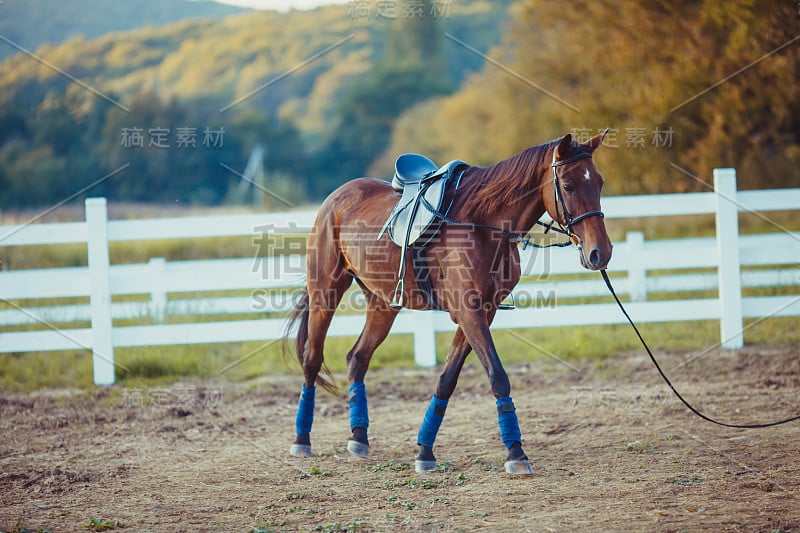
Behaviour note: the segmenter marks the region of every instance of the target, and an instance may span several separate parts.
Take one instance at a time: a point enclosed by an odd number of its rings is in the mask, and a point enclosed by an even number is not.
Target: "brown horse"
[[[468,167],[462,172],[459,190],[444,200],[452,203],[448,219],[425,249],[430,285],[437,308],[448,312],[458,327],[418,436],[417,472],[436,469],[433,443],[467,355],[473,349],[488,375],[497,406],[501,438],[508,451],[507,472],[530,475],[534,472],[522,448],[521,434],[510,392],[510,383],[494,345],[489,329],[497,310],[520,278],[520,257],[517,243],[547,210],[578,248],[581,264],[589,270],[604,270],[613,251],[599,206],[603,180],[590,156],[604,140],[605,132],[584,143],[575,143],[570,135],[542,145],[531,147],[489,168]],[[291,316],[287,332],[297,327],[296,351],[306,377],[295,420],[297,437],[289,452],[296,456],[311,456],[310,434],[314,411],[315,383],[332,390],[331,382],[319,374],[324,368],[323,347],[326,333],[343,295],[354,280],[362,290],[367,303],[365,328],[347,355],[351,436],[347,447],[355,456],[369,456],[367,400],[364,378],[374,351],[387,336],[399,310],[390,305],[396,285],[401,249],[386,237],[375,239],[399,197],[387,181],[365,178],[352,180],[338,188],[323,202],[308,238],[307,287]],[[432,305],[411,274],[404,279],[403,302],[409,309],[430,310]],[[406,272],[413,271],[412,258],[408,256]]]

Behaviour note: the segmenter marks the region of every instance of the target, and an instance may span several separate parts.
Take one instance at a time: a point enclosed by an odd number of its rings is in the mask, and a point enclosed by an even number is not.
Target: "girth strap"
[[[410,249],[412,261],[412,265],[418,287],[428,306],[435,310],[440,310],[431,282],[429,265],[425,256],[423,246],[411,245]]]

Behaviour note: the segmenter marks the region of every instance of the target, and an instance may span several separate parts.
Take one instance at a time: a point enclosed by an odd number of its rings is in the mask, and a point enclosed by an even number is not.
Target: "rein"
[[[780,425],[795,421],[800,420],[800,415],[784,419],[766,423],[742,424],[725,423],[714,419],[706,415],[699,411],[686,400],[675,388],[664,372],[635,324],[623,306],[612,285],[605,269],[600,271],[608,289],[639,339],[654,365],[665,382],[681,402],[693,413],[704,420],[723,427],[745,429],[755,429],[771,427]]]
[[[689,403],[675,388],[663,370],[635,324],[621,302],[612,285],[605,269],[600,271],[607,287],[625,317],[633,329],[658,372],[677,398],[693,413],[704,420],[723,427],[743,429],[755,429],[772,427],[800,420],[800,415],[780,420],[765,423],[743,424],[737,424],[721,422],[702,413]],[[556,161],[554,152],[552,164],[555,208],[557,216],[560,207],[566,228],[559,221],[560,232],[573,237],[572,226],[584,219],[593,216],[605,217],[601,210],[590,211],[573,218],[569,213],[560,190],[557,167],[561,166],[586,157],[592,157],[590,152],[581,152],[567,159]]]

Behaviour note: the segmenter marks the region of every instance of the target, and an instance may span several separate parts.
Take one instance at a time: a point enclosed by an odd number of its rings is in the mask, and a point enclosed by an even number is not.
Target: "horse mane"
[[[477,217],[484,218],[498,211],[501,207],[510,205],[520,200],[527,192],[540,185],[539,181],[534,182],[534,176],[539,174],[542,168],[550,166],[552,151],[561,139],[560,138],[537,146],[530,147],[506,159],[488,167],[471,167],[465,174],[464,181],[461,186],[461,195],[468,199],[472,213]]]

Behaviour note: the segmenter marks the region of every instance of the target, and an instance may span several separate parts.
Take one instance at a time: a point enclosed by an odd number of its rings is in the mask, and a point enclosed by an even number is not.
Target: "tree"
[[[710,0],[686,0],[651,2],[597,0],[572,2],[566,10],[562,3],[530,0],[515,4],[511,27],[502,45],[489,54],[502,68],[490,63],[458,93],[442,100],[434,117],[427,119],[450,127],[444,138],[429,142],[437,152],[480,163],[499,160],[521,149],[568,133],[589,135],[607,127],[613,128],[605,147],[597,153],[598,164],[607,178],[607,190],[616,193],[705,190],[714,167],[738,167],[741,187],[800,186],[800,93],[797,86],[800,57],[795,8],[787,1],[721,3]]]
[[[384,59],[375,63],[372,69],[358,80],[339,101],[336,119],[327,144],[320,156],[321,163],[314,191],[320,197],[347,179],[364,175],[373,160],[379,158],[388,145],[395,121],[405,111],[421,101],[450,92],[452,87],[443,66],[442,35],[436,18],[431,15],[431,1],[425,0],[421,16],[401,16],[396,18],[387,35]],[[411,4],[403,2],[404,10]]]

